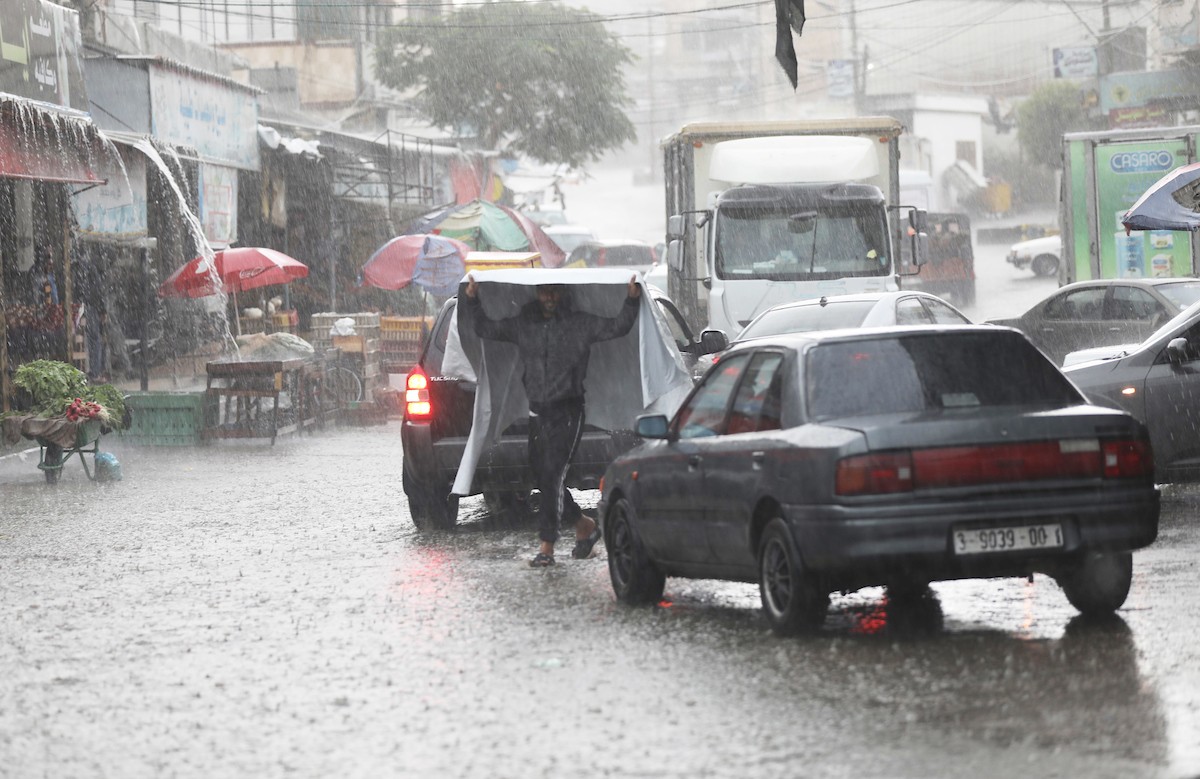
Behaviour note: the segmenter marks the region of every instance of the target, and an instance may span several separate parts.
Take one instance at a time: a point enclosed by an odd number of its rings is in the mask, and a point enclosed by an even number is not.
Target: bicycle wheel
[[[361,380],[355,372],[348,368],[341,366],[326,368],[323,385],[323,394],[325,403],[333,407],[342,408],[352,402],[359,402],[362,398],[363,390]]]

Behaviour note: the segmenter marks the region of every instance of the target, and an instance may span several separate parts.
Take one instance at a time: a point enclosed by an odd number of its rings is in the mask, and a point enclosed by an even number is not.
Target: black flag
[[[798,64],[791,34],[792,27],[796,30],[797,35],[801,35],[805,21],[804,0],[775,0],[776,14],[776,45],[775,56],[788,77],[794,89],[798,86]]]

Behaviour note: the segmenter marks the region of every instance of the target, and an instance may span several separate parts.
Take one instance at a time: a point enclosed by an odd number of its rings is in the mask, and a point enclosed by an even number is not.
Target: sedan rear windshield
[[[830,303],[824,306],[817,304],[778,309],[764,313],[761,317],[751,323],[738,335],[737,340],[742,340],[786,333],[858,327],[874,306],[875,301],[854,301],[848,302]]]
[[[987,333],[941,333],[830,343],[816,346],[808,352],[806,364],[806,388],[809,416],[816,420],[887,413],[1018,405],[1061,407],[1085,402],[1076,389],[1037,349],[1017,334]]]

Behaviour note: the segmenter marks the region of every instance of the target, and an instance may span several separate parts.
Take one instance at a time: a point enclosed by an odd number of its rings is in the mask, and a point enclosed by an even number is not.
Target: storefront
[[[145,374],[146,365],[191,356],[212,346],[225,328],[224,300],[213,298],[163,301],[155,293],[161,280],[208,248],[216,250],[239,243],[238,207],[240,175],[259,169],[257,126],[257,90],[227,78],[155,57],[125,57],[88,60],[87,88],[99,126],[120,146],[132,193],[123,200],[112,193],[94,195],[93,200],[109,197],[109,203],[92,202],[80,212],[98,219],[80,218],[81,240],[89,246],[89,254],[102,257],[124,289],[119,296],[127,354],[110,350],[109,361],[113,369]]]
[[[101,170],[115,158],[115,149],[92,123],[83,79],[78,14],[43,0],[6,0],[0,7],[0,24],[5,34],[5,56],[0,61],[0,409],[9,411],[13,397],[12,376],[16,366],[33,359],[71,360],[76,349],[77,301],[71,197],[74,193],[106,183]]]

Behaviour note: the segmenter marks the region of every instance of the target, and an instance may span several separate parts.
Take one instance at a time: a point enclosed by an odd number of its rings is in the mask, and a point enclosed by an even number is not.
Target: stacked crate
[[[381,345],[384,373],[406,374],[418,360],[425,336],[432,326],[432,318],[415,316],[410,317],[392,316],[385,316],[380,318],[381,330]]]
[[[386,383],[386,377],[382,372],[380,344],[380,314],[365,312],[351,314],[329,313],[316,313],[311,316],[311,342],[317,354],[322,354],[329,348],[341,349],[343,359],[362,379],[364,396],[369,397],[374,389]],[[330,336],[330,330],[336,320],[348,317],[355,321],[355,334],[351,336]]]
[[[284,332],[296,334],[298,322],[298,312],[294,310],[278,311],[270,315],[271,332]]]

